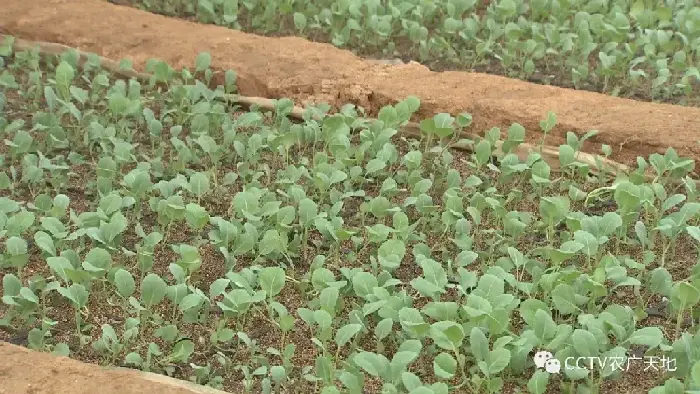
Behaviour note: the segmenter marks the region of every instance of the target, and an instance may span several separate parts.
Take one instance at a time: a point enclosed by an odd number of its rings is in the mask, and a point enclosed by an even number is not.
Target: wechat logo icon
[[[538,351],[535,355],[533,359],[535,364],[538,369],[543,368],[547,372],[551,374],[558,374],[561,369],[561,365],[560,361],[554,358],[551,352],[545,351]]]

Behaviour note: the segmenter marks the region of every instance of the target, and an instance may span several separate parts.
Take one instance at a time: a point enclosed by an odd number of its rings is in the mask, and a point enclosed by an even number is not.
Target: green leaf
[[[418,387],[410,391],[409,394],[436,394],[436,392],[430,388],[428,387],[422,386],[424,387]]]
[[[197,196],[200,197],[210,191],[210,182],[209,178],[207,174],[200,172],[198,172],[193,174],[190,178],[189,185],[190,191]]]
[[[332,381],[334,369],[330,361],[327,357],[323,356],[318,356],[315,361],[315,369],[316,375],[328,383]]]
[[[333,317],[329,313],[324,310],[317,310],[313,312],[314,320],[319,326],[323,330],[330,327],[333,323]]]
[[[34,240],[37,246],[42,250],[52,256],[56,256],[57,253],[55,245],[51,236],[45,232],[41,231],[37,231],[34,235]]]
[[[414,361],[418,356],[420,352],[408,351],[400,351],[395,353],[391,361],[389,369],[391,371],[404,371],[408,365]]]
[[[125,363],[130,365],[141,366],[143,362],[143,359],[138,353],[132,352],[128,354],[127,354],[125,358]]]
[[[367,373],[375,377],[381,377],[385,374],[388,369],[389,361],[384,355],[377,354],[364,351],[357,354],[354,358],[354,362]]]
[[[700,383],[700,361],[696,361],[693,365],[691,371],[692,380],[694,381],[696,385]]]
[[[65,282],[68,282],[68,275],[66,270],[70,270],[75,269],[67,258],[60,256],[62,257],[51,257],[47,258],[47,263],[52,270]]]
[[[440,113],[433,116],[434,124],[434,132],[441,138],[445,138],[451,136],[454,132],[453,124],[456,119],[447,113]]]
[[[59,293],[69,300],[75,309],[80,309],[84,308],[87,304],[88,297],[89,295],[87,289],[83,286],[79,284],[72,284],[70,287],[66,288],[61,287],[57,289]]]
[[[28,246],[27,242],[23,239],[16,236],[14,236],[9,238],[6,242],[6,249],[9,254],[13,256],[18,256],[27,254],[28,250]]]
[[[206,70],[210,67],[212,60],[211,55],[206,52],[202,52],[197,55],[195,63],[196,67],[196,71],[201,72]]]
[[[550,314],[548,305],[543,301],[532,298],[529,298],[520,303],[520,309],[519,307],[520,314],[523,319],[530,327],[534,327],[537,323],[537,311],[542,310]]]
[[[536,337],[543,341],[547,340],[551,338],[556,334],[557,326],[552,318],[550,313],[542,309],[537,309],[535,316],[533,327]]]
[[[171,353],[169,356],[169,361],[173,363],[183,363],[187,362],[190,356],[194,351],[194,343],[190,340],[181,340],[175,344]]]
[[[274,297],[280,293],[284,286],[286,278],[284,269],[280,267],[266,267],[260,272],[259,281],[261,289],[265,291],[268,298]]]
[[[590,257],[594,257],[598,252],[599,244],[598,239],[593,235],[586,231],[579,230],[574,233],[574,239],[583,246],[582,250],[584,254]]]
[[[347,324],[339,329],[336,333],[335,341],[339,348],[343,346],[347,343],[362,329],[362,324]]]
[[[455,351],[460,347],[465,336],[461,325],[451,321],[441,321],[430,325],[430,335],[436,345],[446,350]]]
[[[551,111],[547,113],[547,118],[544,120],[540,121],[540,126],[543,132],[547,133],[553,129],[557,122],[557,118],[555,114]]]
[[[70,355],[70,350],[69,346],[65,343],[57,343],[53,348],[52,352],[51,352],[54,356],[65,357],[69,357]]]
[[[158,304],[162,301],[166,294],[167,284],[161,277],[153,273],[149,273],[142,281],[140,290],[141,292],[141,301],[146,308],[149,309]]]
[[[26,287],[22,287],[20,290],[20,296],[21,296],[23,300],[28,301],[34,304],[38,305],[40,302],[39,298],[38,298],[30,288]]]
[[[127,271],[123,269],[118,269],[114,275],[114,280],[117,290],[122,297],[127,298],[133,295],[136,289],[135,285],[135,281],[132,275]]]
[[[327,287],[322,290],[320,296],[319,294],[320,307],[326,310],[330,313],[335,313],[336,306],[339,296],[339,289],[336,287]]]
[[[406,250],[404,242],[394,239],[385,241],[379,248],[378,255],[379,263],[388,270],[392,270],[398,268],[405,256]]]
[[[310,226],[318,216],[318,208],[316,203],[312,200],[308,198],[303,198],[299,203],[299,220],[301,225],[305,228]]]
[[[374,333],[377,339],[381,341],[385,338],[392,332],[393,326],[393,320],[390,318],[385,318],[376,325]]]
[[[530,394],[543,394],[546,392],[549,381],[550,374],[547,371],[537,370],[530,379],[527,384],[527,388]]]
[[[121,209],[123,198],[116,193],[111,193],[111,194],[104,196],[100,201],[99,207],[103,210],[105,214],[110,215],[120,209]]]
[[[191,309],[196,308],[200,306],[203,300],[201,295],[197,293],[192,293],[183,297],[179,303],[178,308],[181,312],[185,313]]]
[[[296,29],[302,31],[306,28],[307,24],[307,20],[306,16],[302,13],[298,12],[295,12],[293,16],[294,26],[295,24]]]
[[[494,275],[490,274],[484,274],[479,280],[477,289],[480,293],[478,294],[482,297],[486,298],[491,304],[497,305],[499,299],[504,293],[505,289],[505,285],[504,280]]]
[[[221,278],[214,281],[210,286],[209,295],[211,299],[213,299],[218,296],[223,294],[228,286],[231,282],[231,280],[226,278]]]
[[[61,61],[61,63],[57,66],[56,71],[56,75],[55,79],[57,84],[61,89],[65,89],[66,93],[68,92],[68,89],[72,82],[75,76],[75,72],[71,65],[65,61]],[[64,99],[68,99],[65,96]]]
[[[575,297],[576,292],[574,290],[570,285],[564,283],[560,283],[552,292],[552,299],[556,308],[560,313],[565,314],[572,314],[576,313],[579,309],[576,304]]]
[[[286,251],[287,244],[287,240],[286,235],[282,236],[277,230],[267,230],[264,234],[262,239],[260,242],[259,250],[260,254],[266,256],[270,254],[275,252],[280,253]]]
[[[487,140],[482,140],[476,145],[475,150],[476,163],[481,166],[485,165],[491,160],[492,148],[491,143]]]
[[[418,376],[411,372],[404,371],[401,375],[401,381],[406,389],[410,391],[420,387],[422,387],[422,382]]]
[[[6,35],[4,36],[4,40],[0,46],[0,57],[8,57],[12,55],[13,51],[13,46],[15,42],[15,37],[14,37],[10,35]]]
[[[452,378],[455,374],[457,369],[457,362],[454,357],[447,353],[441,352],[433,361],[433,369],[436,376],[443,379],[448,379]]]
[[[665,268],[661,267],[656,267],[651,273],[650,275],[649,292],[659,294],[665,296],[669,296],[673,288],[673,280],[671,274]]]
[[[576,329],[572,335],[572,338],[571,338],[574,348],[579,355],[583,357],[594,357],[598,356],[599,352],[599,343],[595,336],[588,331],[580,329]]]
[[[3,276],[3,295],[13,297],[19,295],[22,284],[18,277],[13,274],[7,274]]]
[[[645,225],[642,221],[637,221],[634,227],[635,231],[636,234],[642,245],[645,246],[648,244],[648,233],[647,229]]]
[[[162,339],[168,343],[174,342],[177,338],[179,331],[177,326],[171,324],[160,327],[154,332],[154,336]]]
[[[96,273],[100,272],[104,272],[110,269],[112,264],[112,258],[109,252],[102,248],[97,247],[90,250],[86,256],[84,261],[82,265],[86,271]]]
[[[626,343],[638,345],[645,345],[653,349],[657,347],[662,343],[664,339],[664,335],[660,328],[656,327],[645,327],[636,330],[629,336],[625,342]]]
[[[396,354],[404,353],[403,358],[409,363],[413,361],[417,358],[420,353],[422,349],[422,345],[421,341],[414,339],[410,339],[401,343],[401,344]]]
[[[379,159],[372,159],[367,163],[366,168],[366,174],[372,174],[381,170],[385,168],[386,164],[383,160]]]
[[[487,338],[484,333],[481,329],[477,327],[473,327],[470,334],[470,340],[471,350],[475,358],[480,361],[484,361],[488,358],[489,350],[489,343]]]
[[[510,351],[504,348],[499,348],[489,352],[488,360],[488,375],[493,376],[499,373],[505,369],[509,364],[511,359],[511,355]]]
[[[673,296],[679,300],[683,306],[685,308],[693,306],[700,301],[700,291],[694,286],[687,282],[680,282],[674,286]]]

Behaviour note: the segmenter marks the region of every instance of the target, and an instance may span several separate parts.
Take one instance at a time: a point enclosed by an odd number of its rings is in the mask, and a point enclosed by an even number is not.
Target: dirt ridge
[[[136,394],[226,394],[223,391],[168,377],[164,375],[149,373],[123,368],[105,368],[64,357],[58,357],[48,353],[33,351],[21,346],[0,342],[0,382],[0,394],[86,394],[109,393]]]
[[[383,106],[415,94],[422,100],[422,106],[415,120],[443,112],[453,113],[468,112],[474,116],[474,132],[481,132],[492,127],[501,127],[503,132],[515,121],[528,129],[527,142],[535,142],[540,138],[539,123],[549,111],[556,112],[559,124],[548,137],[548,145],[564,143],[566,130],[580,134],[597,129],[601,133],[590,141],[586,151],[597,153],[601,143],[613,147],[613,159],[632,165],[638,156],[664,152],[667,146],[673,146],[681,155],[700,160],[700,148],[696,135],[700,135],[700,108],[641,102],[594,93],[541,85],[485,74],[458,72],[435,73],[420,64],[382,65],[369,62],[329,44],[315,43],[296,37],[275,38],[261,37],[217,26],[199,24],[154,14],[97,0],[38,0],[32,1],[6,0],[0,19],[0,31],[27,39],[56,42],[114,59],[130,58],[141,71],[149,58],[158,58],[177,68],[192,67],[198,52],[209,52],[212,57],[212,68],[220,70],[233,69],[238,73],[241,95],[293,99],[298,104],[322,100],[334,106],[351,103],[365,107],[372,116]]]

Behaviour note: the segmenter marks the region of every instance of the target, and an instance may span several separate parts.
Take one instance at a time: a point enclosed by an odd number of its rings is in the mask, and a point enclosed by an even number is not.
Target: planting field
[[[227,28],[188,22],[110,4],[100,0],[38,0],[30,2],[6,1],[0,17],[0,32],[34,40],[56,42],[118,60],[129,58],[137,69],[144,70],[148,59],[157,58],[177,69],[191,67],[196,56],[202,51],[211,54],[213,70],[236,70],[239,91],[242,95],[272,98],[289,98],[300,104],[307,102],[325,102],[338,109],[348,102],[363,107],[368,116],[375,116],[382,107],[414,95],[420,98],[422,103],[413,120],[417,121],[441,112],[456,114],[466,111],[474,116],[473,129],[480,133],[491,127],[508,128],[515,121],[529,130],[538,130],[540,121],[550,111],[556,113],[559,122],[546,141],[554,147],[566,142],[566,131],[572,131],[581,136],[592,129],[601,131],[582,149],[599,154],[603,143],[611,146],[611,159],[634,165],[638,155],[645,157],[652,153],[664,153],[669,145],[685,157],[700,158],[700,147],[697,136],[700,108],[655,104],[523,82],[491,75],[460,72],[433,73],[419,63],[401,66],[375,65],[328,44],[315,43],[296,37],[272,38],[249,35]],[[526,134],[527,142],[537,143],[541,136],[537,131]],[[214,83],[224,83],[220,72]]]
[[[130,5],[158,13],[269,35],[297,35],[332,44],[374,58],[398,57],[404,60],[417,60],[436,70],[456,69],[484,71],[537,82],[597,91],[645,100],[660,100],[698,106],[700,74],[697,63],[700,47],[700,11],[695,1],[586,1],[442,0],[423,2],[415,0],[371,1],[307,1],[149,0],[112,0],[113,3]]]
[[[276,7],[257,2],[238,2],[145,0],[131,5],[223,26],[206,25],[93,0],[10,1],[0,18],[0,215],[1,341],[33,349],[34,353],[0,342],[0,393],[196,392],[126,370],[99,371],[88,364],[153,372],[232,393],[413,394],[482,393],[683,393],[700,391],[700,335],[697,328],[700,294],[700,205],[694,161],[700,157],[697,73],[700,9],[692,2],[588,3],[493,1],[488,8],[469,1],[407,2],[388,7],[378,2],[279,2]],[[396,50],[433,68],[475,69],[529,79],[553,73],[552,82],[608,93],[576,91],[485,74],[432,71],[417,62],[398,66],[370,63],[344,50],[302,39],[253,36],[224,26],[267,33],[292,31],[366,54]],[[593,59],[586,72],[572,63]],[[683,106],[641,101],[656,98]],[[612,97],[617,91],[640,101]],[[523,54],[522,41],[534,49]]]

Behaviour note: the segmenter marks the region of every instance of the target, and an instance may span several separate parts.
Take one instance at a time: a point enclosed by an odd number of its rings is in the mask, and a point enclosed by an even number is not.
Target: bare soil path
[[[0,394],[141,394],[224,394],[224,392],[207,387],[173,379],[166,376],[126,369],[108,369],[63,357],[59,358],[47,353],[35,352],[23,347],[0,342],[0,390]]]
[[[601,143],[613,147],[613,159],[628,164],[634,163],[637,156],[664,152],[667,146],[673,146],[681,155],[700,159],[700,109],[642,102],[611,97],[595,93],[539,85],[492,75],[461,72],[433,72],[416,63],[401,66],[373,64],[328,44],[313,43],[301,38],[260,37],[216,26],[200,24],[153,14],[99,0],[5,0],[0,18],[0,32],[27,39],[60,43],[115,59],[129,58],[140,71],[149,58],[158,58],[177,68],[192,67],[198,52],[210,52],[213,60],[212,67],[219,70],[234,69],[238,74],[241,95],[274,98],[290,97],[300,104],[311,101],[324,101],[335,106],[353,102],[374,114],[383,106],[415,94],[422,100],[419,118],[441,112],[459,113],[465,111],[473,114],[475,131],[481,131],[495,126],[505,128],[516,121],[528,129],[528,143],[540,139],[539,121],[545,118],[547,111],[556,112],[559,124],[547,142],[553,145],[563,143],[566,130],[581,134],[594,129],[602,132],[587,147],[587,152],[598,153]]]

